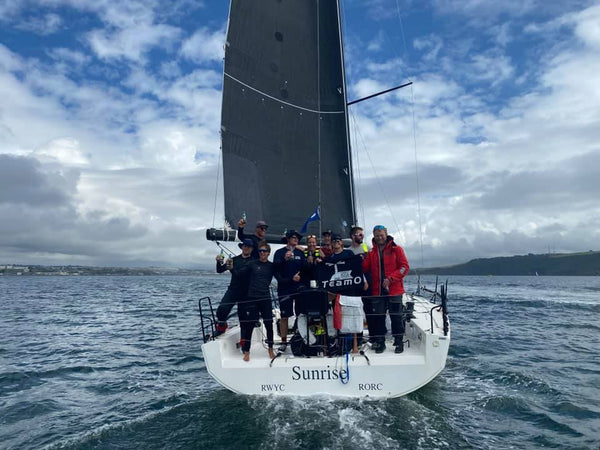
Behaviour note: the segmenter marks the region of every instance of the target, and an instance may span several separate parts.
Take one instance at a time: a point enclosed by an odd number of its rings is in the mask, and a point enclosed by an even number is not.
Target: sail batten
[[[321,212],[321,223],[315,222],[309,225],[309,234],[327,228],[346,235],[355,220],[355,210],[352,195],[352,172],[349,147],[346,99],[338,3],[333,1],[306,0],[300,1],[257,1],[232,0],[227,35],[223,84],[223,101],[221,135],[223,158],[225,202],[225,219],[233,225],[245,213],[249,224],[263,219],[270,224],[269,235],[280,236],[288,229],[298,229],[319,205]]]

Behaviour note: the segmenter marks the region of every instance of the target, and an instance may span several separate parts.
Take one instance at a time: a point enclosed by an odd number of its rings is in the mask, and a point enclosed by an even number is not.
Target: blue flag
[[[305,222],[300,231],[302,234],[306,233],[307,229],[309,223],[313,221],[320,220],[320,206],[318,206],[315,211]]]

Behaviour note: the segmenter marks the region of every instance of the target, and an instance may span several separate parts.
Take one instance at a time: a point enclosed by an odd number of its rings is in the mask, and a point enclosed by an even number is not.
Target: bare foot
[[[249,352],[244,352],[243,359],[243,360],[247,362],[251,359],[250,358]]]
[[[272,348],[269,348],[268,350],[269,356],[271,359],[275,358],[275,354]]]

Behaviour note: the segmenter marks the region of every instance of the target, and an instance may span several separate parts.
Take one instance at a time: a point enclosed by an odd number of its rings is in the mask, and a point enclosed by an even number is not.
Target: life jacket
[[[314,255],[311,255],[316,258],[320,257],[320,252],[318,247],[315,251]],[[305,257],[306,257],[310,256],[309,253],[308,249],[305,249],[304,252]]]
[[[395,244],[392,237],[388,236],[385,248],[383,250],[384,266],[385,274],[380,274],[380,259],[378,247],[373,239],[373,247],[363,261],[363,271],[367,274],[371,276],[371,287],[373,295],[377,296],[386,294],[379,291],[382,277],[390,279],[389,295],[400,295],[405,292],[403,282],[403,278],[409,273],[409,264],[403,249],[399,245]]]

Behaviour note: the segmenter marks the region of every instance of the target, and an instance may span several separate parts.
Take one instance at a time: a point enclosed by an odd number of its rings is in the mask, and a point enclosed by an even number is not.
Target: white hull
[[[415,302],[415,318],[406,324],[405,349],[401,354],[394,354],[394,348],[388,339],[386,351],[377,355],[367,344],[362,347],[363,355],[350,353],[347,363],[346,356],[332,357],[294,357],[289,349],[271,363],[264,341],[264,329],[254,329],[249,362],[243,361],[241,352],[237,345],[239,341],[239,327],[233,327],[223,335],[202,345],[202,349],[207,369],[213,378],[226,388],[237,393],[255,395],[311,396],[323,394],[339,397],[364,397],[387,398],[402,396],[420,388],[428,383],[440,373],[445,366],[450,340],[450,333],[444,337],[442,312],[437,309],[433,311],[433,330],[431,330],[431,309],[437,307],[422,297],[414,296],[409,300]],[[340,380],[340,374],[344,377],[349,374],[346,384]]]

